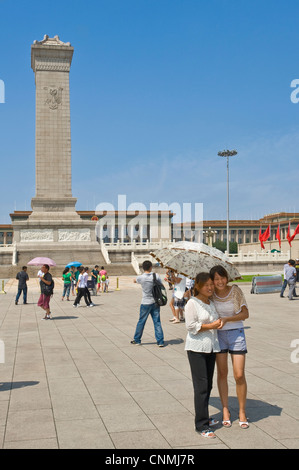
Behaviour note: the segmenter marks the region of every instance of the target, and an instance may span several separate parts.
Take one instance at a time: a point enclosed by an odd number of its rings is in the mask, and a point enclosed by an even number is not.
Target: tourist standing
[[[184,320],[184,318],[185,296],[184,298],[186,287],[186,277],[183,275],[179,274],[173,278],[174,289],[173,294],[174,301],[173,306],[174,304],[175,318],[172,322],[173,324],[180,323],[180,321]]]
[[[67,301],[71,300],[69,298],[71,286],[72,278],[72,273],[69,268],[65,268],[65,269],[63,272],[62,279],[64,282],[63,292],[62,296],[62,300],[63,302],[64,298],[66,294],[67,300]]]
[[[217,330],[221,325],[221,321],[213,303],[210,299],[214,291],[214,286],[209,273],[200,273],[196,276],[194,288],[194,296],[188,302],[185,309],[185,319],[188,332],[186,340],[185,349],[187,353],[191,371],[194,393],[195,419],[195,428],[204,438],[216,438],[215,434],[211,431],[210,427],[218,423],[209,417],[209,400],[212,386],[216,355],[220,350],[218,341]]]
[[[41,293],[37,305],[42,308],[45,312],[45,316],[43,319],[48,320],[46,319],[50,319],[50,299],[52,294],[53,296],[53,289],[54,285],[53,281],[52,276],[49,271],[49,265],[46,264],[42,266],[41,270],[43,275],[40,279],[40,283]]]
[[[95,268],[91,270],[91,279],[93,282],[93,287],[95,288],[97,283],[99,272],[99,268],[98,270],[99,266],[97,265],[95,265]]]
[[[19,282],[18,283],[18,290],[15,301],[15,305],[19,304],[18,303],[19,298],[22,292],[23,292],[23,304],[27,304],[27,282],[29,279],[26,266],[23,266],[21,271],[17,273],[16,278]]]
[[[220,351],[216,356],[218,389],[223,409],[223,414],[222,423],[224,427],[231,427],[231,421],[228,400],[228,353],[230,353],[232,361],[234,377],[236,384],[236,391],[239,404],[239,424],[242,429],[246,429],[249,427],[246,415],[246,407],[247,385],[245,375],[245,358],[247,350],[243,321],[249,317],[248,307],[243,292],[237,285],[228,286],[228,275],[225,269],[221,266],[215,266],[210,271],[211,277],[214,283],[215,291],[213,295],[213,301],[221,321],[221,328],[218,332],[218,336]]]
[[[155,333],[156,340],[159,347],[164,347],[164,336],[161,324],[160,315],[160,306],[157,305],[154,298],[152,294],[153,286],[153,280],[152,265],[151,261],[144,261],[142,266],[144,273],[136,278],[133,282],[140,284],[142,288],[142,299],[141,303],[140,308],[139,320],[137,324],[134,336],[134,340],[131,341],[131,344],[135,344],[140,345],[144,327],[149,315],[151,315],[153,321]],[[156,278],[158,282],[162,284],[162,282],[159,275],[156,274]]]

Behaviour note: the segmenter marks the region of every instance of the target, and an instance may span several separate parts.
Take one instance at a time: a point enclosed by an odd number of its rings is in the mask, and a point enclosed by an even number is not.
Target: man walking
[[[295,261],[291,258],[288,262],[287,266],[285,268],[285,278],[289,287],[289,291],[288,296],[289,300],[293,300],[293,296],[295,288],[297,274],[295,266]]]
[[[15,301],[15,305],[19,304],[18,303],[19,298],[23,290],[23,304],[27,304],[27,282],[29,279],[29,277],[27,273],[27,267],[23,266],[21,271],[17,273],[16,278],[19,282],[18,283],[18,290],[17,295]]]
[[[280,297],[284,297],[284,295],[283,295],[285,290],[287,286],[286,273],[286,268],[289,266],[287,262],[285,265],[284,263],[284,274],[283,272],[284,276],[284,280],[282,286],[281,292],[280,293]]]
[[[153,284],[153,280],[152,265],[151,261],[144,261],[142,266],[144,271],[144,273],[136,278],[133,282],[140,284],[142,288],[142,299],[140,307],[140,313],[139,320],[137,324],[135,333],[134,338],[130,343],[140,345],[143,332],[145,324],[149,315],[151,315],[154,325],[155,335],[157,343],[159,347],[164,347],[164,336],[161,324],[160,315],[160,306],[157,305],[152,294]],[[160,277],[156,273],[156,280],[162,284]]]

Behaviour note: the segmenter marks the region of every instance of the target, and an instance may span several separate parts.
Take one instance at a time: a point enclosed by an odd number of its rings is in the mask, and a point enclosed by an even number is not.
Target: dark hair
[[[147,260],[143,262],[142,267],[144,271],[148,271],[152,266],[152,262],[148,260]]]
[[[103,265],[101,268],[102,269],[100,270],[105,269]]]
[[[85,268],[81,266],[76,269],[78,270],[81,274],[82,272],[84,269]]]
[[[22,269],[23,270],[25,270],[26,269],[27,271],[27,266],[23,266]]]
[[[200,272],[202,273],[197,274],[196,279],[195,277],[194,292],[194,296],[196,297],[199,293],[199,291],[208,280],[212,278],[211,277],[210,273]]]
[[[86,267],[84,268],[86,272],[87,271],[89,270],[89,267]]]
[[[48,270],[50,269],[48,264],[44,264],[43,266]]]
[[[225,268],[220,265],[219,265],[212,267],[210,271],[211,279],[214,281],[215,274],[217,273],[220,277],[225,277],[228,281],[228,274]]]
[[[296,264],[294,260],[292,259],[291,259],[287,262],[291,265],[294,266]]]
[[[63,274],[66,274],[69,270],[68,266],[67,268],[64,269]]]

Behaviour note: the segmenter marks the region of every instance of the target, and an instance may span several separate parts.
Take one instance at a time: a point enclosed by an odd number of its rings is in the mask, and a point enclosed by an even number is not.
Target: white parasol
[[[229,280],[241,279],[241,275],[237,269],[223,252],[213,247],[200,243],[181,241],[150,253],[161,265],[162,267],[172,269],[178,273],[195,280],[196,275],[201,272],[209,272],[212,267],[219,265],[225,268],[228,274]]]

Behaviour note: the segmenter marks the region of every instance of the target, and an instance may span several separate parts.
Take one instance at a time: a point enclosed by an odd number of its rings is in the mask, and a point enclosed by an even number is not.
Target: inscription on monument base
[[[29,230],[23,229],[25,230],[20,230],[20,241],[23,242],[37,242],[35,241],[42,242],[40,241],[45,242],[53,241],[54,239],[53,233],[53,229],[27,229]]]
[[[58,229],[58,240],[59,242],[72,241],[91,241],[90,229]]]

